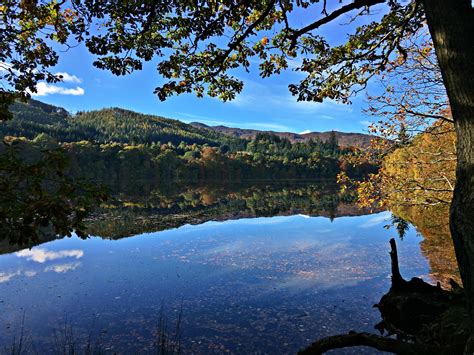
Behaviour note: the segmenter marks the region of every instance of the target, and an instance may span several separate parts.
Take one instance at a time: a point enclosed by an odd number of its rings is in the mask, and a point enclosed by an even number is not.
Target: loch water
[[[401,240],[393,221],[393,212],[358,208],[349,197],[321,184],[300,184],[296,186],[259,185],[229,188],[210,186],[154,190],[144,186],[116,195],[115,201],[98,212],[89,222],[92,236],[87,239],[53,237],[31,247],[12,246],[3,241],[0,258],[0,349],[8,350],[21,339],[27,352],[51,353],[72,346],[80,353],[88,347],[104,353],[157,353],[165,346],[169,352],[194,353],[282,354],[293,353],[319,338],[352,330],[373,332],[380,315],[373,306],[390,287],[389,238],[397,238],[401,272],[407,279],[416,276],[435,282],[428,259],[420,246],[424,239],[411,224]],[[374,353],[369,349],[349,349],[335,353]]]

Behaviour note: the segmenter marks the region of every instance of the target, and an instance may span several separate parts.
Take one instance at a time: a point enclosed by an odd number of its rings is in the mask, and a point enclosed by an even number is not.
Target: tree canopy
[[[422,26],[424,15],[420,2],[372,0],[358,0],[336,4],[314,0],[216,1],[145,1],[132,2],[86,1],[59,2],[53,1],[8,1],[0,9],[3,28],[0,55],[3,79],[10,85],[1,91],[4,99],[14,93],[24,95],[34,91],[37,80],[58,81],[62,77],[53,75],[49,69],[59,61],[57,45],[70,46],[83,41],[90,52],[97,56],[94,65],[118,75],[124,75],[142,68],[144,61],[158,60],[158,73],[167,80],[154,91],[162,101],[173,94],[194,92],[198,96],[209,95],[229,100],[242,90],[242,81],[233,75],[232,70],[239,67],[249,69],[253,60],[258,60],[260,75],[265,77],[279,73],[288,67],[290,61],[300,56],[304,58],[296,69],[307,76],[298,83],[293,83],[288,87],[298,100],[320,101],[327,98],[348,102],[351,95],[365,86],[370,77],[385,69],[391,55],[396,52],[405,53],[407,44],[404,40]],[[345,44],[333,45],[317,32],[320,27],[347,14],[354,21],[373,12],[374,6],[385,14],[354,29]],[[304,26],[297,25],[302,10],[315,16]]]

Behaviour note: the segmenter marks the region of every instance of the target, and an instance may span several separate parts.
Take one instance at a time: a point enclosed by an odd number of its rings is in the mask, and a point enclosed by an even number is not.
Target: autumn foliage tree
[[[375,159],[381,167],[377,173],[372,175],[365,181],[350,181],[342,173],[339,178],[342,183],[355,185],[359,193],[359,201],[363,206],[378,205],[412,205],[425,206],[439,204],[450,204],[455,183],[456,155],[456,140],[450,108],[432,43],[424,28],[407,40],[411,43],[410,50],[398,56],[388,63],[386,72],[380,75],[377,88],[379,93],[368,97],[368,107],[365,112],[376,121],[369,126],[369,131],[382,139],[374,139],[370,150],[355,159]]]
[[[361,205],[368,206],[372,205],[393,206],[401,205],[410,206],[431,206],[441,204],[450,205],[454,188],[456,159],[455,150],[455,137],[454,132],[448,123],[437,123],[427,132],[417,135],[409,144],[397,148],[385,156],[377,173],[370,176],[367,181],[355,182],[358,192]]]

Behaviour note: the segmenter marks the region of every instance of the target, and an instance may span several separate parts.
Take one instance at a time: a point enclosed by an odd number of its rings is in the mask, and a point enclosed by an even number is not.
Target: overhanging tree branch
[[[410,109],[406,108],[403,109],[408,113],[416,116],[420,116],[426,118],[430,118],[439,119],[448,122],[452,123],[455,122],[451,119],[445,116],[440,115],[430,114],[414,111]]]
[[[359,9],[363,7],[368,7],[373,6],[377,4],[386,2],[386,0],[356,0],[352,3],[344,6],[336,10],[324,17],[304,27],[299,30],[294,31],[290,38],[292,42],[290,47],[294,47],[296,44],[296,40],[302,35],[318,28],[323,25],[328,23],[334,20],[340,16],[349,12],[353,10]]]
[[[220,64],[219,68],[212,74],[214,76],[219,74],[223,69],[223,64],[225,60],[246,38],[252,34],[254,30],[258,27],[258,25],[262,23],[269,14],[274,7],[276,1],[270,1],[270,2],[265,9],[255,21],[245,30],[243,34],[238,37],[233,41],[229,44],[227,50],[221,55],[217,57],[215,62]]]

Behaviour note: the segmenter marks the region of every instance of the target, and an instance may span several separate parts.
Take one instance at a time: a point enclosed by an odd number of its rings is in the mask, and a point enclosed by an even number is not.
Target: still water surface
[[[318,338],[354,330],[374,332],[373,327],[380,319],[378,311],[372,307],[390,287],[389,239],[396,236],[396,230],[382,228],[390,222],[391,212],[331,218],[298,214],[215,221],[141,234],[116,240],[104,239],[98,236],[83,240],[76,237],[55,240],[0,256],[0,347],[7,346],[18,336],[23,316],[25,333],[31,351],[52,352],[67,329],[71,330],[78,349],[85,345],[88,336],[106,352],[130,353],[155,351],[156,332],[165,317],[170,331],[174,333],[174,324],[182,309],[181,348],[184,353],[293,353]],[[403,240],[398,242],[402,275],[406,277],[421,276],[429,280],[429,264],[420,252],[421,237],[411,228]]]

